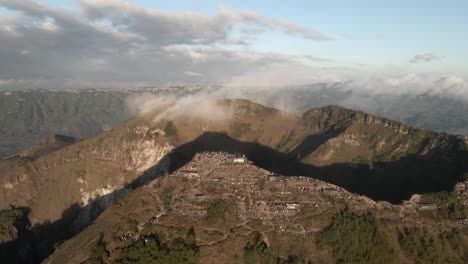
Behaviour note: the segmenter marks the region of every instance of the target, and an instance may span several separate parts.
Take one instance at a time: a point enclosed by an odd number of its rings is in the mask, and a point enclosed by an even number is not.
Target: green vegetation
[[[0,235],[4,235],[5,233],[9,228],[10,227],[14,225],[18,219],[24,217],[24,216],[23,212],[19,209],[14,209],[10,210],[2,211],[0,213]]]
[[[206,216],[208,220],[213,220],[217,219],[224,218],[224,216],[226,208],[226,204],[224,200],[220,199],[219,199],[209,203],[207,206],[207,216]]]
[[[106,249],[105,243],[102,238],[103,235],[101,235],[101,236],[97,242],[96,243],[92,250],[91,256],[90,257],[86,263],[89,264],[97,264],[106,263],[103,261],[107,258]]]
[[[295,129],[291,129],[293,130],[290,130],[284,134],[283,135],[279,142],[276,146],[276,149],[279,150],[283,150],[283,149],[290,141],[294,136],[295,132]]]
[[[446,232],[446,233],[437,235],[422,229],[414,229],[412,230],[405,230],[400,236],[400,244],[402,249],[414,259],[415,263],[466,263],[468,255],[466,251],[467,246],[461,233],[457,231]]]
[[[407,154],[412,155],[417,154],[421,150],[422,144],[427,138],[428,140],[428,132],[424,131],[425,130],[414,129],[410,129],[409,132],[408,136],[410,137],[410,145],[407,151]]]
[[[458,195],[454,192],[449,192],[444,191],[440,192],[423,194],[421,197],[421,203],[432,203],[437,205],[439,209],[439,215],[443,215],[447,218],[453,219],[468,218],[468,208],[464,206],[462,201],[458,199]]]
[[[353,157],[352,162],[352,164],[357,165],[366,165],[370,167],[373,167],[373,161],[367,158],[363,157],[359,155],[355,157]]]
[[[261,239],[259,234],[257,233],[256,237],[252,243],[250,241],[244,248],[244,263],[249,264],[281,264],[285,263],[292,264],[302,264],[311,263],[311,260],[305,260],[299,257],[295,256],[290,256],[286,259],[283,259],[275,255],[270,249],[265,242]]]
[[[457,200],[457,201],[454,202],[449,204],[448,207],[448,214],[450,219],[455,219],[468,218],[468,208],[465,206],[464,206],[462,201]]]
[[[199,263],[199,250],[195,243],[195,233],[192,227],[188,232],[185,239],[179,238],[174,239],[162,244],[156,236],[149,237],[138,241],[123,250],[117,259],[117,263],[126,264],[156,264],[160,263],[169,264],[188,263],[186,264]]]
[[[167,188],[162,192],[163,206],[166,212],[170,212],[172,210],[171,206],[172,200],[173,189],[174,190],[172,187],[168,187],[170,188]]]
[[[244,260],[246,264],[263,264],[272,263],[270,264],[276,263],[276,258],[272,253],[264,241],[259,238],[258,234],[254,242],[252,243],[249,242],[245,247],[244,250]]]
[[[122,206],[123,205],[127,204],[129,200],[130,192],[126,193],[119,197],[116,201],[116,203]]]
[[[455,193],[453,192],[441,191],[443,192],[430,193],[422,194],[421,197],[421,202],[424,203],[432,203],[440,205],[451,203],[455,201],[457,197]]]
[[[167,137],[176,137],[177,135],[177,131],[175,126],[174,125],[172,121],[168,121],[164,129],[165,135]]]
[[[468,152],[468,145],[464,140],[460,139],[459,138],[456,144],[456,151],[461,152]]]
[[[231,133],[234,138],[238,138],[242,136],[251,131],[251,124],[249,123],[234,123],[231,127]]]
[[[48,136],[51,132],[82,138],[92,137],[106,128],[112,127],[130,118],[132,115],[125,103],[126,98],[131,94],[126,91],[103,91],[79,90],[75,92],[59,91],[46,91],[33,90],[25,92],[15,91],[10,95],[0,94],[0,121],[1,125],[0,130],[0,157],[16,153],[22,149],[30,147]]]
[[[388,240],[385,234],[382,230],[377,219],[370,214],[358,215],[348,210],[346,210],[334,217],[331,224],[319,235],[318,242],[319,246],[327,245],[331,247],[337,263],[400,263],[398,256]]]

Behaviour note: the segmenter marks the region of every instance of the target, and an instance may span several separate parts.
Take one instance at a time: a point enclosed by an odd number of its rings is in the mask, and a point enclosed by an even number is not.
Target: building
[[[195,201],[200,202],[201,202],[206,200],[206,196],[204,194],[200,193],[196,194],[195,193],[194,199],[195,197]]]
[[[326,192],[331,193],[335,193],[339,191],[335,188],[329,187],[325,188],[323,188],[323,191]]]
[[[468,218],[463,218],[461,219],[457,219],[453,221],[454,223],[462,225],[468,225]]]
[[[435,204],[419,204],[419,210],[433,210],[437,209],[437,205]]]
[[[278,181],[283,180],[284,177],[283,176],[276,173],[270,173],[272,174],[268,175],[268,180],[271,181]]]
[[[222,177],[215,177],[217,178],[212,178],[212,182],[218,183],[222,183],[226,180]]]
[[[247,160],[245,156],[237,156],[233,158],[233,162],[236,163],[247,163]]]
[[[299,209],[299,204],[297,203],[287,203],[286,206],[287,209],[290,210],[295,210]]]

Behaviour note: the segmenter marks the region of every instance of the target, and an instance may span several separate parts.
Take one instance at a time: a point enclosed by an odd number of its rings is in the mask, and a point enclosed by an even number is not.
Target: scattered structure
[[[468,218],[460,218],[462,219],[458,219],[454,220],[454,223],[461,225],[468,225]]]
[[[435,204],[425,203],[421,203],[418,208],[423,211],[426,210],[435,210],[437,209],[437,205]]]
[[[236,156],[231,160],[235,163],[247,163],[247,157],[246,159],[245,155],[241,155],[243,156]]]

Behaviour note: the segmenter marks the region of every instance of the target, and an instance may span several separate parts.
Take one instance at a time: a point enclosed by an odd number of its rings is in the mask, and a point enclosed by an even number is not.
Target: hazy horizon
[[[0,60],[0,89],[17,89],[126,88],[181,85],[219,85],[235,90],[239,88],[274,88],[319,83],[350,82],[349,89],[382,94],[429,94],[468,100],[468,86],[465,57],[468,40],[463,25],[468,23],[466,15],[468,4],[462,1],[429,2],[421,1],[381,3],[362,1],[358,3],[303,1],[284,3],[229,1],[182,1],[178,2],[105,0],[43,1],[0,0]]]

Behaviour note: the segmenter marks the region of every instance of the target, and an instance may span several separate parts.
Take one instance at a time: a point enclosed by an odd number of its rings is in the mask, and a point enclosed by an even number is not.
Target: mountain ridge
[[[394,195],[392,190],[397,186],[401,196],[395,201],[399,201],[420,190],[424,192],[450,190],[466,170],[463,160],[466,155],[456,149],[462,138],[417,129],[340,107],[332,106],[321,109],[312,109],[305,114],[286,113],[244,100],[226,100],[217,103],[221,110],[234,114],[223,119],[205,119],[196,115],[184,115],[154,120],[160,110],[130,120],[93,138],[87,139],[34,160],[19,160],[6,175],[3,169],[0,183],[3,199],[0,209],[8,209],[12,206],[32,208],[28,216],[32,226],[59,221],[63,216],[63,212],[70,208],[70,217],[65,224],[73,234],[87,226],[105,209],[112,205],[115,200],[144,183],[177,168],[179,163],[201,151],[228,151],[244,154],[261,167],[273,169],[290,176],[299,175],[315,177],[341,186],[356,192],[386,199]],[[431,176],[422,181],[424,173]],[[387,144],[378,148],[383,140]],[[391,174],[398,171],[399,178]],[[370,181],[367,185],[362,181]]]

